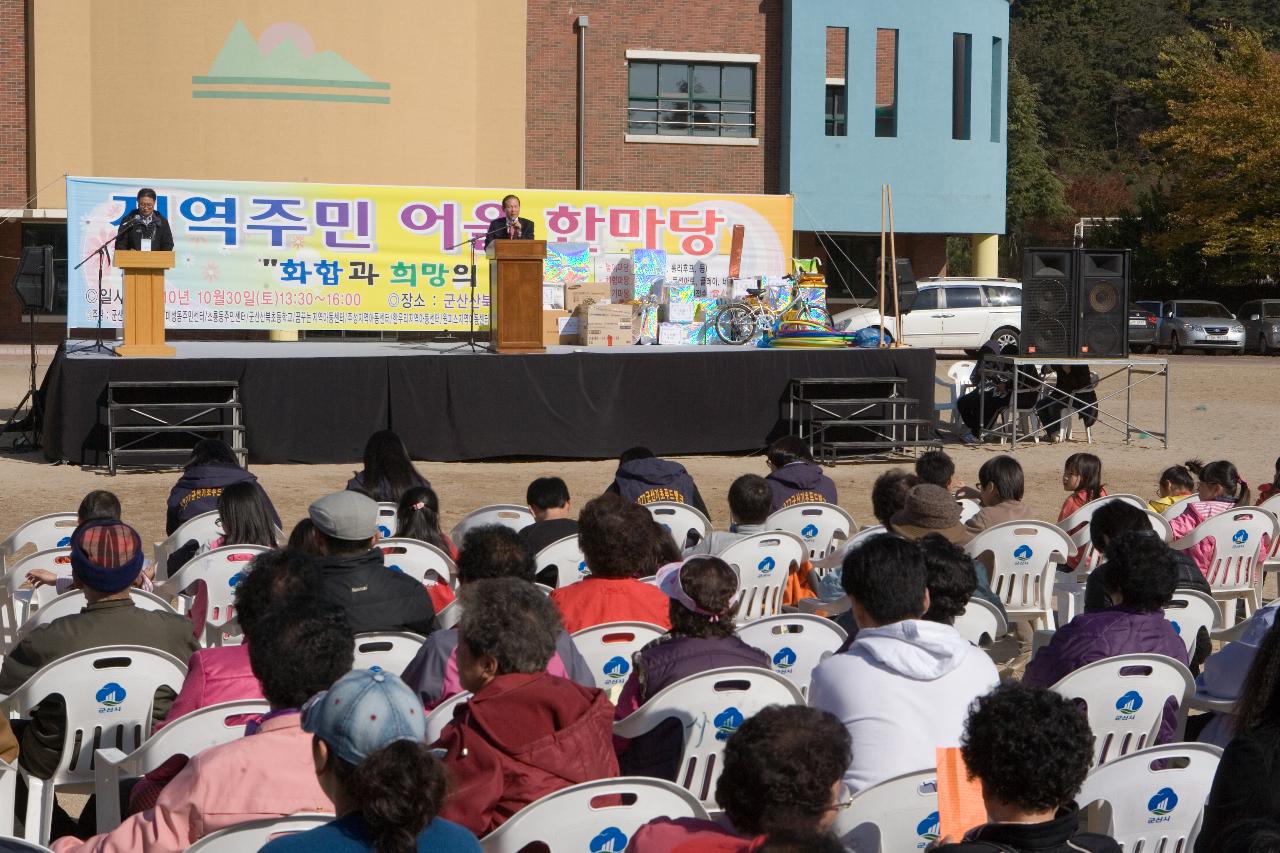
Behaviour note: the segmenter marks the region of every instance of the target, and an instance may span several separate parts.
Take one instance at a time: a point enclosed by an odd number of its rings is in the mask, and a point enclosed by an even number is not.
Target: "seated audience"
[[[57,853],[155,853],[183,851],[209,833],[247,821],[278,818],[301,812],[328,812],[333,806],[316,780],[310,736],[301,729],[299,708],[313,695],[327,689],[353,667],[354,635],[341,610],[313,596],[275,607],[262,617],[249,651],[252,668],[272,709],[245,737],[207,749],[193,756],[185,768],[166,786],[153,807],[132,816],[110,832],[83,841],[65,836],[53,844]]]
[[[1273,481],[1269,483],[1265,483],[1260,486],[1258,492],[1258,502],[1261,504],[1280,493],[1280,458],[1277,458],[1274,467]]]
[[[405,492],[412,487],[429,487],[430,483],[416,469],[403,442],[397,434],[390,430],[382,430],[372,434],[367,441],[363,455],[363,468],[348,481],[346,489],[369,497],[377,502],[398,503]]]
[[[1058,520],[1060,524],[1086,504],[1108,494],[1101,481],[1102,471],[1101,461],[1096,455],[1088,453],[1074,453],[1065,460],[1062,478],[1063,489],[1070,493],[1061,508]],[[1074,570],[1078,564],[1080,559],[1078,555],[1070,555],[1066,565],[1067,570]],[[1063,528],[1069,536],[1076,533],[1087,524],[1081,523],[1069,529]]]
[[[975,536],[960,522],[961,508],[957,500],[943,487],[927,483],[922,483],[909,490],[903,508],[894,513],[888,526],[889,531],[914,541],[931,534],[940,535],[949,541],[962,546]]]
[[[796,503],[819,502],[838,504],[837,490],[834,483],[814,460],[807,444],[800,438],[793,436],[785,436],[774,441],[767,450],[766,459],[770,471],[766,478],[772,491],[771,513]]]
[[[619,775],[611,740],[613,708],[603,691],[545,673],[562,628],[554,606],[532,584],[513,578],[497,578],[472,583],[461,590],[462,618],[459,624],[458,669],[462,687],[475,695],[459,708],[436,745],[445,750],[444,763],[452,783],[451,793],[439,815],[483,836],[536,799],[570,785]]]
[[[439,519],[439,502],[437,494],[430,486],[415,486],[405,490],[398,504],[395,537],[414,539],[436,547],[456,562],[458,556],[458,550],[455,544],[441,529]]]
[[[715,801],[724,811],[723,823],[689,818],[657,818],[636,830],[628,847],[629,853],[661,853],[688,852],[743,853],[767,849],[768,839],[789,834],[826,833],[848,801],[848,793],[842,789],[841,778],[851,759],[850,738],[841,723],[828,713],[801,705],[772,705],[747,718],[729,738],[723,752],[724,769],[716,784]]]
[[[444,770],[425,743],[425,718],[416,696],[394,674],[357,669],[338,679],[331,688],[314,696],[302,709],[301,730],[311,734],[315,774],[338,819],[310,831],[279,837],[260,849],[266,853],[308,853],[312,851],[417,851],[421,853],[480,853],[480,846],[470,831],[437,816],[445,798],[447,783]]]
[[[668,600],[661,590],[636,578],[657,568],[651,562],[655,556],[655,526],[648,511],[615,495],[606,494],[587,502],[579,516],[579,543],[591,575],[573,584],[553,591],[549,597],[559,609],[566,631],[572,634],[582,629],[609,622],[626,621],[648,622],[668,629]]]
[[[1163,613],[1175,589],[1178,574],[1177,561],[1171,550],[1155,537],[1142,533],[1124,533],[1110,543],[1105,584],[1113,605],[1103,610],[1083,613],[1058,629],[1027,666],[1023,680],[1027,685],[1050,687],[1069,674],[1090,663],[1125,654],[1150,654],[1170,657],[1185,665],[1189,662],[1185,645]],[[1167,704],[1156,743],[1168,743],[1174,738],[1176,723],[1176,704],[1171,699]]]
[[[295,550],[310,556],[317,557],[322,556],[319,543],[319,538],[314,524],[308,516],[297,522],[290,533],[285,548],[291,550]]]
[[[166,535],[170,535],[183,523],[199,515],[216,510],[216,502],[223,488],[234,483],[245,482],[254,484],[262,493],[262,497],[274,524],[280,525],[279,516],[254,475],[241,467],[233,450],[224,441],[217,439],[204,439],[197,443],[182,475],[169,494],[166,522]]]
[[[1052,365],[1048,368],[1055,374],[1054,388],[1047,388],[1035,406],[1037,418],[1044,427],[1046,435],[1051,442],[1057,443],[1062,440],[1062,427],[1075,413],[1079,413],[1086,428],[1091,428],[1097,421],[1097,393],[1093,386],[1095,382],[1088,365]]]
[[[1122,848],[1109,836],[1080,832],[1080,817],[1075,800],[1091,767],[1094,737],[1085,717],[1071,701],[1048,690],[1008,682],[978,700],[967,721],[960,750],[971,779],[979,780],[989,821],[969,831],[960,842],[944,838],[936,853],[988,853],[993,850],[1014,853],[1066,853],[1077,850],[1095,853],[1121,853]]]
[[[1228,461],[1222,460],[1206,464],[1196,460],[1190,460],[1184,464],[1198,477],[1197,498],[1185,502],[1183,511],[1170,521],[1175,539],[1185,536],[1201,523],[1236,506],[1249,506],[1251,493],[1248,484],[1239,477],[1236,467]],[[1213,561],[1216,550],[1212,539],[1206,539],[1186,550],[1206,576]],[[1268,544],[1264,536],[1263,548]]]
[[[91,521],[103,520],[118,521],[122,520],[122,508],[118,497],[113,492],[102,490],[94,490],[85,495],[77,510],[77,527]],[[54,586],[56,594],[60,595],[72,589],[74,584],[74,578],[70,575],[59,575],[45,569],[34,569],[27,572],[26,581],[33,587],[48,585]],[[151,561],[144,559],[144,566],[133,586],[149,591],[153,590],[152,579],[155,569]]]
[[[765,522],[771,513],[773,495],[770,485],[766,479],[752,473],[735,478],[729,489],[728,495],[731,523],[729,531],[714,531],[707,537],[684,551],[686,556],[701,554],[718,555],[735,542],[748,536],[768,531]]]
[[[925,562],[930,605],[922,619],[951,625],[964,610],[971,598],[978,597],[992,604],[1007,619],[1003,603],[990,588],[985,567],[973,559],[961,548],[944,537],[930,533],[919,540]]]
[[[1239,700],[1241,689],[1259,648],[1275,623],[1280,602],[1273,602],[1254,613],[1245,623],[1238,639],[1229,642],[1205,660],[1202,671],[1197,679],[1197,690],[1218,699]],[[1211,718],[1196,737],[1197,741],[1226,748],[1236,730],[1235,714],[1207,714]]]
[[[530,554],[536,557],[541,550],[560,540],[578,534],[578,523],[571,517],[572,507],[569,491],[563,479],[556,477],[541,477],[532,481],[527,488],[526,502],[535,519],[534,523],[522,529],[519,534]]]
[[[953,494],[964,485],[955,481],[955,463],[944,450],[930,450],[920,455],[917,459],[914,467],[915,473],[922,483],[926,483],[942,487],[949,493]]]
[[[880,525],[888,528],[894,514],[902,509],[906,503],[906,497],[910,490],[923,481],[919,477],[900,468],[893,468],[879,475],[874,482],[871,494],[872,513]]]
[[[386,569],[382,551],[375,547],[378,536],[378,507],[371,498],[353,491],[343,491],[324,496],[310,505],[309,516],[315,527],[322,581],[319,594],[345,609],[354,633],[385,631],[407,631],[426,636],[433,629],[434,609],[429,594],[422,584],[407,575]]]
[[[663,689],[681,679],[712,669],[734,666],[770,668],[769,655],[741,641],[734,631],[740,596],[737,572],[718,557],[694,557],[662,567],[657,576],[657,586],[669,599],[670,632],[650,642],[632,656],[632,670],[618,698],[614,716],[618,721],[628,716]],[[676,720],[667,720],[650,732],[632,740],[616,739],[622,775],[652,776],[676,782],[684,739],[683,726]]]
[[[1184,465],[1176,465],[1168,467],[1160,474],[1157,493],[1157,498],[1148,502],[1148,506],[1153,512],[1161,513],[1179,501],[1191,496],[1195,493],[1195,484],[1190,471]]]
[[[166,562],[169,576],[174,575],[188,562],[195,557],[224,545],[257,545],[273,548],[278,546],[275,533],[275,524],[265,503],[261,489],[255,483],[241,482],[231,484],[224,488],[217,499],[217,508],[223,534],[206,543],[202,543],[194,539],[189,540],[171,554]]]
[[[116,644],[145,646],[169,654],[185,664],[197,648],[189,620],[176,614],[144,610],[135,606],[129,592],[143,566],[143,544],[137,532],[127,524],[111,520],[96,520],[77,527],[71,537],[71,564],[75,587],[83,591],[88,605],[80,612],[60,617],[27,633],[5,657],[0,672],[0,693],[11,694],[44,666],[75,652]],[[19,730],[20,764],[34,776],[48,779],[59,764],[66,727],[65,703],[60,694],[54,694],[42,700]],[[160,688],[153,707],[154,720],[164,719],[175,696],[169,688]]]
[[[967,528],[975,533],[1004,522],[1024,520],[1032,517],[1031,511],[1024,502],[1024,473],[1020,464],[1011,455],[1000,455],[986,461],[979,469],[978,478],[981,509],[964,523]]]
[[[970,703],[999,683],[995,666],[985,653],[962,638],[952,626],[922,620],[930,605],[924,553],[918,544],[892,535],[875,536],[845,557],[841,580],[850,600],[854,619],[861,630],[848,650],[823,660],[814,670],[808,698],[811,706],[832,712],[846,727],[852,738],[853,760],[844,774],[845,784],[855,792],[897,775],[934,765],[936,747],[957,746]]]
[[[535,570],[533,559],[515,532],[501,524],[477,527],[467,532],[457,566],[459,590],[479,580],[506,577],[515,578],[532,584]],[[463,690],[460,683],[457,660],[458,632],[456,628],[435,630],[426,640],[401,677],[419,696],[425,707],[429,709]],[[547,672],[553,675],[568,678],[586,687],[595,687],[594,675],[567,633],[562,630],[557,638],[555,651],[547,665]]]
[[[628,502],[643,504],[665,501],[688,504],[704,514],[708,514],[706,506],[692,478],[681,464],[657,457],[647,448],[634,446],[621,454],[613,483],[606,489],[607,493],[618,495]]]

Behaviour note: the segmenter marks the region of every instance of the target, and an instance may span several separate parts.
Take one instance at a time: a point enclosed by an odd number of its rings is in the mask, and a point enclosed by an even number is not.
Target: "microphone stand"
[[[120,355],[115,348],[103,343],[103,294],[102,281],[104,264],[111,264],[111,257],[108,248],[119,236],[129,231],[136,223],[136,217],[132,217],[118,229],[116,236],[109,238],[74,267],[73,271],[79,269],[93,257],[98,256],[97,283],[97,308],[96,343],[73,350],[67,350],[67,355],[88,352],[96,352],[114,356]]]
[[[469,327],[466,340],[450,348],[443,350],[441,354],[448,354],[465,348],[473,353],[480,351],[495,353],[491,343],[485,344],[479,344],[475,342],[475,317],[477,274],[475,241],[482,238],[486,239],[497,233],[502,233],[507,227],[505,220],[503,225],[494,227],[482,235],[476,235],[449,246],[444,247],[445,252],[469,243],[470,251],[470,282]],[[492,321],[489,326],[492,330]]]

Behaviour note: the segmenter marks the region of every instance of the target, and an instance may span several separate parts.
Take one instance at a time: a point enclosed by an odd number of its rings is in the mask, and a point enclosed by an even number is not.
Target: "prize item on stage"
[[[542,311],[543,265],[546,254],[546,242],[539,240],[495,240],[488,243],[485,251],[490,263],[490,319],[492,344],[499,353],[545,352]]]
[[[174,251],[120,250],[116,252],[115,265],[122,270],[124,297],[124,343],[116,349],[119,355],[129,357],[172,357],[176,350],[165,343],[165,280],[164,271],[175,266],[176,260]]]

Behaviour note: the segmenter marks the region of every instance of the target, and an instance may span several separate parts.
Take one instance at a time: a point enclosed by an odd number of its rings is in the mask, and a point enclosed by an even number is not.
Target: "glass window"
[[[1006,286],[985,285],[983,289],[988,305],[1004,307],[1020,306],[1022,302],[1022,293],[1020,289]]]
[[[992,38],[991,60],[991,92],[990,115],[990,141],[998,143],[1002,137],[1003,79],[1003,46],[1001,38],[996,37]]]
[[[931,310],[939,308],[938,301],[939,287],[920,288],[912,310]]]
[[[953,139],[962,140],[970,140],[971,114],[972,58],[972,35],[963,33],[953,33]]]
[[[738,137],[752,137],[754,133],[754,66],[647,62],[633,61],[629,67],[628,134],[648,134]]]
[[[963,286],[946,288],[946,308],[965,308],[982,307],[981,289],[977,286]]]
[[[1273,319],[1280,318],[1280,302],[1266,302],[1264,305],[1264,309],[1263,316],[1269,319]]]
[[[847,136],[846,99],[846,87],[842,85],[826,85],[825,127],[825,136]]]
[[[875,136],[880,137],[897,137],[898,33],[897,29],[877,29],[876,56],[875,107]]]

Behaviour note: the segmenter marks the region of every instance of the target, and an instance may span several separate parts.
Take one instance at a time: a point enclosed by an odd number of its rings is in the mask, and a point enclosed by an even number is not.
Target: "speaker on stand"
[[[51,312],[55,303],[55,286],[53,248],[47,245],[23,248],[12,286],[23,308],[27,312],[30,335],[29,364],[29,383],[27,391],[15,407],[0,433],[14,431],[22,433],[11,449],[18,450],[24,445],[32,449],[39,448],[39,433],[42,416],[41,401],[37,389],[36,323],[35,318],[38,311]],[[24,417],[19,418],[28,402],[30,406]]]
[[[1023,355],[1064,357],[1074,355],[1077,258],[1075,251],[1071,249],[1030,248],[1024,254],[1020,344]]]
[[[1130,274],[1130,250],[1099,250],[1081,249],[1079,255],[1076,312],[1077,332],[1073,354],[1082,357],[1109,357],[1122,358],[1128,356],[1128,301]]]

